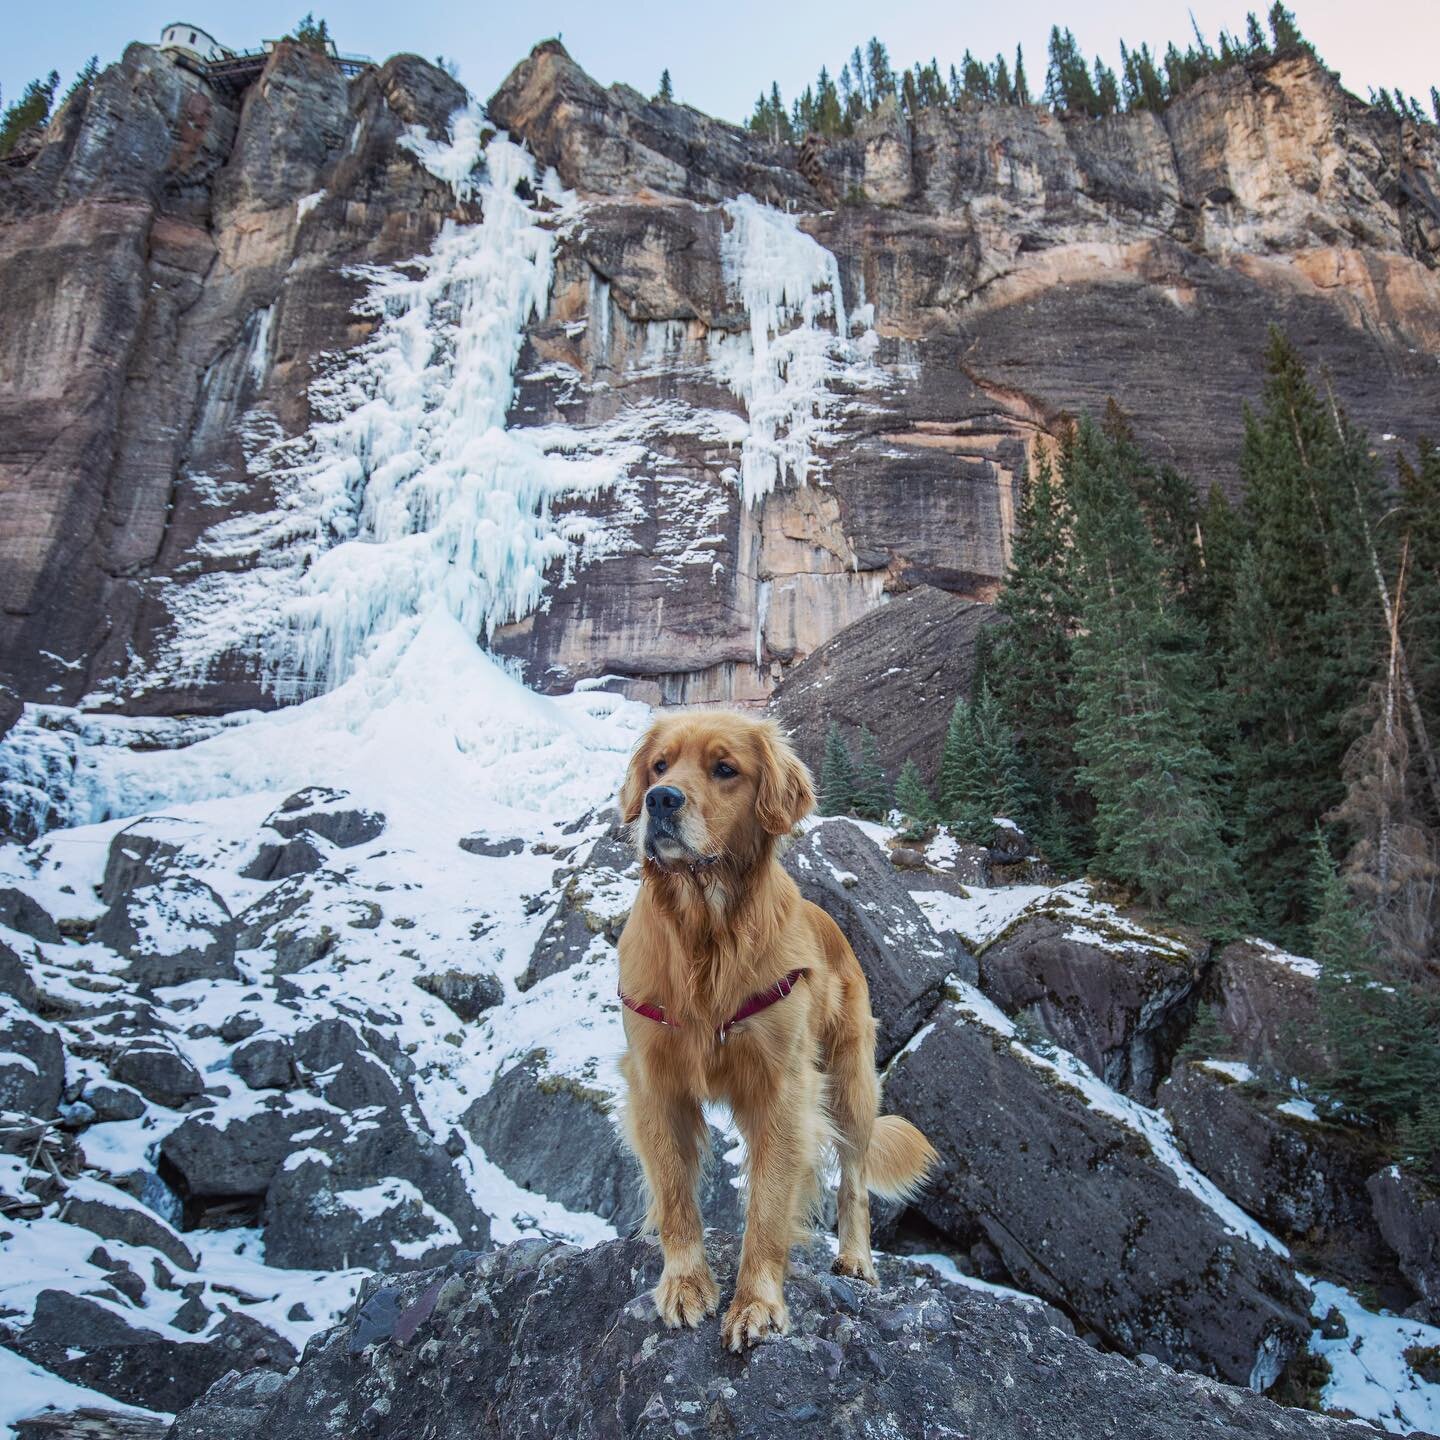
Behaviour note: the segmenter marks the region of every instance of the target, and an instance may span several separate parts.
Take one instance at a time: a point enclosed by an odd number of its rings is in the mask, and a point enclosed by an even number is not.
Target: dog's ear
[[[638,819],[643,804],[650,764],[653,731],[646,733],[632,753],[618,798],[623,822],[630,825]]]
[[[769,833],[777,836],[786,834],[815,807],[816,799],[812,777],[808,768],[795,752],[790,742],[773,723],[767,722],[759,730],[759,775],[756,805],[756,813],[762,827]]]

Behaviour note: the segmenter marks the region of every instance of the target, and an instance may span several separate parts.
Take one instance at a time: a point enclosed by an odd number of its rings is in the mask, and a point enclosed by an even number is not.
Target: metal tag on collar
[[[718,1042],[723,1046],[727,1041],[729,1032],[733,1022],[728,1021],[721,1024],[717,1029]]]

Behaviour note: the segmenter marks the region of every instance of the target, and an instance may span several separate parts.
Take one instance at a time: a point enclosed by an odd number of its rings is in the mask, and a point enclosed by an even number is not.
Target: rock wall
[[[622,483],[553,503],[561,523],[604,538],[555,561],[542,605],[492,638],[535,686],[556,691],[603,677],[652,702],[762,701],[828,639],[919,584],[985,602],[1002,577],[1021,474],[1064,415],[1118,398],[1144,438],[1204,486],[1234,487],[1242,400],[1255,394],[1267,325],[1283,326],[1389,458],[1440,408],[1440,141],[1432,127],[1400,123],[1352,98],[1308,55],[1230,69],[1198,84],[1165,112],[1087,121],[1014,106],[875,115],[854,138],[778,147],[692,110],[595,83],[553,42],[537,47],[490,100],[489,113],[576,193],[580,223],[559,222],[549,307],[527,325],[510,424],[566,428],[575,446],[624,461]],[[412,125],[437,139],[463,96],[446,75],[410,56],[347,83],[322,57],[285,45],[238,104],[147,47],[137,46],[54,121],[28,165],[0,169],[0,276],[19,310],[0,339],[0,667],[26,700],[71,703],[98,690],[123,709],[169,714],[273,704],[252,645],[226,649],[203,631],[203,590],[217,571],[256,571],[255,604],[270,603],[264,555],[238,558],[212,542],[275,510],[274,443],[305,431],[334,355],[354,350],[375,322],[353,312],[368,267],[426,254],[446,217],[476,218],[400,141]],[[754,323],[726,261],[741,194],[786,210],[835,258],[833,299],[857,344],[820,382],[825,414],[806,458],[808,485],[791,476],[750,504],[735,474],[759,412],[733,367]]]

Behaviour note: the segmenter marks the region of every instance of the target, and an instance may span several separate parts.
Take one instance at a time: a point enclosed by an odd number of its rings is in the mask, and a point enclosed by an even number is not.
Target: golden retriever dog
[[[777,860],[777,845],[815,805],[812,776],[773,722],[734,713],[709,711],[666,714],[654,722],[630,760],[620,799],[643,865],[643,882],[618,946],[627,1043],[625,1130],[643,1171],[648,1194],[647,1226],[657,1232],[665,1261],[654,1299],[666,1326],[694,1326],[717,1309],[718,1289],[705,1254],[697,1188],[709,1141],[702,1101],[727,1103],[747,1144],[747,1215],[735,1294],[722,1323],[722,1341],[736,1352],[789,1325],[783,1290],[791,1245],[808,1237],[827,1146],[837,1151],[840,1171],[836,1272],[874,1282],[868,1192],[899,1198],[914,1193],[937,1157],[927,1139],[904,1118],[878,1115],[879,1087],[874,1064],[875,1028],[865,976],[845,936],[827,913],[804,899]]]

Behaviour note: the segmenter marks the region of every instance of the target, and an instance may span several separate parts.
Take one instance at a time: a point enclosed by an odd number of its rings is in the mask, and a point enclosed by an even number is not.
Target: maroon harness
[[[798,980],[808,974],[808,969],[797,967],[769,988],[747,998],[733,1015],[715,1029],[719,1043],[725,1043],[729,1032],[733,1027],[788,996]],[[626,1008],[661,1025],[677,1029],[682,1028],[679,1022],[668,1017],[662,1007],[645,1002],[634,1000],[620,991],[619,997]]]

